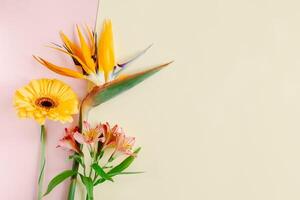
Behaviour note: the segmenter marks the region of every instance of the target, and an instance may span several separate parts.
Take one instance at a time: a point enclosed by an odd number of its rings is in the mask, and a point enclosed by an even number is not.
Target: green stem
[[[41,200],[43,196],[43,189],[44,173],[46,160],[45,156],[46,148],[46,132],[45,127],[43,124],[41,127],[41,146],[40,164],[40,170],[38,182],[38,200]]]
[[[86,200],[94,200],[93,191],[92,189],[91,193],[92,191],[92,196],[91,196],[87,194],[86,195]]]
[[[71,177],[71,182],[69,187],[68,200],[74,200],[75,198],[75,194],[77,178],[77,174],[76,174]],[[79,132],[82,132],[82,109],[80,109],[79,118]],[[72,167],[72,170],[78,172],[79,164],[79,162],[78,162],[74,159]],[[82,149],[82,145],[80,145],[80,149]],[[75,154],[77,154],[76,152]]]
[[[75,191],[76,187],[77,175],[73,175],[71,178],[71,182],[70,184],[68,196],[68,200],[74,200],[75,198]],[[79,164],[74,160],[73,162],[72,169],[74,171],[78,171]]]

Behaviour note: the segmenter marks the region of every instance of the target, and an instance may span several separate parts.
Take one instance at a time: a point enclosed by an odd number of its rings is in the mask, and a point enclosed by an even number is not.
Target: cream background
[[[94,121],[98,119],[120,123],[128,133],[137,137],[138,144],[144,148],[131,170],[145,170],[146,174],[120,177],[114,184],[107,183],[97,188],[95,192],[96,199],[118,200],[122,199],[141,200],[165,199],[182,200],[300,200],[299,122],[300,102],[300,24],[299,1],[287,0],[212,0],[208,1],[190,0],[150,0],[103,0],[101,16],[113,18],[116,46],[118,57],[123,58],[153,42],[153,48],[130,69],[137,70],[139,66],[145,66],[175,59],[175,64],[130,91],[99,107],[92,112],[90,117]],[[40,46],[50,41],[56,41],[58,29],[73,31],[70,23],[93,23],[96,1],[56,1],[48,4],[31,1],[31,13],[35,13],[35,8],[44,9],[33,15],[42,22],[34,24],[40,28],[34,35],[29,35],[25,26],[22,30],[34,41],[35,34],[38,39],[30,49],[30,53],[21,59],[30,63],[27,70],[31,68],[40,71],[38,76],[59,77],[72,84],[79,91],[83,88],[78,82],[58,76],[40,67],[32,61],[29,54],[36,53],[49,58],[54,53]],[[34,194],[32,190],[36,171],[36,153],[31,158],[33,168],[28,175],[29,181],[19,172],[14,172],[16,168],[11,156],[6,153],[11,145],[1,144],[1,157],[4,164],[1,168],[1,195],[9,199],[31,199]],[[16,71],[17,75],[2,77],[1,84],[5,92],[3,108],[11,123],[21,125],[23,130],[38,131],[34,123],[28,125],[28,121],[19,121],[14,115],[13,110],[8,108],[11,104],[9,99],[14,90],[30,80]],[[49,151],[48,180],[55,174],[69,166],[65,162],[65,155],[59,150],[52,150],[61,134],[58,129],[50,140]],[[35,153],[38,147],[38,137],[33,141],[29,139],[18,142],[20,136],[12,136],[2,133],[12,143],[26,151],[34,144],[34,149],[29,150]],[[7,56],[14,52],[11,47],[19,47],[10,33],[1,41],[13,41],[0,50]],[[45,199],[65,199],[63,194],[67,188],[66,184],[61,186]],[[43,37],[43,19],[49,19],[48,31]],[[14,182],[19,182],[21,190],[17,194],[14,189]],[[20,157],[24,168],[32,169],[27,162]],[[4,124],[5,129],[15,133],[15,128]],[[13,65],[3,56],[3,60],[12,67],[18,68]],[[20,5],[16,0],[13,4],[3,0],[9,5]],[[7,12],[5,16],[14,16],[14,12]],[[27,6],[22,4],[20,12]],[[1,70],[5,69],[7,65],[1,65]],[[14,178],[8,175],[15,173]],[[50,123],[51,127],[58,124]],[[49,13],[54,13],[51,19]]]

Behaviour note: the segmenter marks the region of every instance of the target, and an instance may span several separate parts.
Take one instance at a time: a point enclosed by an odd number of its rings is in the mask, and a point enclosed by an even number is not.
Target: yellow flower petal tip
[[[67,85],[61,81],[54,79],[41,79],[37,80],[33,80],[27,85],[17,90],[14,97],[13,101],[14,107],[15,107],[20,118],[32,118],[40,124],[44,124],[46,119],[49,119],[55,121],[59,121],[63,123],[67,122],[71,122],[73,120],[72,115],[78,113],[78,101],[77,96],[71,88]]]
[[[101,34],[98,45],[99,47],[98,55],[99,63],[99,67],[104,73],[105,81],[107,82],[109,78],[110,73],[112,72],[116,63],[115,60],[114,46],[113,33],[111,20],[107,19],[108,20],[105,20],[103,24],[103,28]]]

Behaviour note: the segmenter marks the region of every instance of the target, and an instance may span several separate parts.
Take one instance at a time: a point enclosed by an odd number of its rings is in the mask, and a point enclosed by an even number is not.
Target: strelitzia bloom
[[[78,113],[78,103],[77,96],[71,88],[67,85],[61,81],[54,79],[40,79],[38,80],[34,80],[24,87],[17,90],[14,97],[13,103],[18,113],[19,117],[24,118],[34,118],[39,124],[43,125],[46,119],[57,121],[66,122],[70,122],[73,120],[72,115]]]
[[[77,33],[79,40],[79,45],[75,41],[71,41],[64,33],[60,32],[61,39],[63,43],[63,46],[57,45],[51,47],[61,52],[71,56],[77,68],[81,68],[81,72],[64,67],[58,66],[52,63],[47,61],[43,58],[34,56],[35,59],[40,63],[56,73],[66,76],[88,80],[92,82],[96,85],[101,85],[105,83],[120,77],[120,74],[124,69],[127,65],[136,59],[144,53],[150,48],[150,46],[144,50],[140,52],[127,61],[123,63],[117,63],[115,57],[112,24],[110,20],[104,20],[102,31],[99,38],[90,28],[86,27],[85,34],[84,34],[77,25]]]
[[[60,147],[64,149],[73,151],[78,153],[81,154],[81,151],[75,140],[74,135],[79,130],[78,127],[76,127],[72,129],[65,128],[65,136],[61,139],[60,140],[58,145],[56,146],[59,147]]]
[[[100,141],[102,142],[104,141],[104,137],[102,133],[101,125],[99,124],[94,127],[90,127],[92,126],[86,121],[84,121],[83,124],[83,129],[82,133],[78,132],[74,133],[74,136],[75,140],[81,144],[86,144],[90,145],[95,144],[95,143]]]

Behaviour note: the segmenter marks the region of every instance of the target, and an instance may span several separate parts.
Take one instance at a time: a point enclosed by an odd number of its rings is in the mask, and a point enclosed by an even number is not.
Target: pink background
[[[58,32],[62,30],[67,33],[73,33],[74,23],[93,25],[96,12],[96,0],[83,1],[65,0],[53,0],[49,1],[31,0],[22,1],[16,0],[0,0],[0,44],[1,77],[0,82],[1,100],[0,105],[1,117],[1,143],[0,148],[1,166],[0,175],[1,179],[0,186],[0,191],[1,199],[12,200],[20,199],[29,200],[35,197],[37,178],[38,165],[37,161],[39,149],[39,126],[32,120],[19,120],[12,106],[12,98],[15,90],[27,83],[32,79],[36,79],[44,77],[53,78],[59,78],[72,85],[77,93],[83,90],[82,82],[62,77],[55,74],[43,67],[33,60],[32,54],[40,55],[56,62],[63,61],[67,58],[58,54],[44,46],[52,42],[59,42]],[[66,154],[55,148],[58,140],[62,135],[62,131],[64,126],[59,123],[49,122],[47,127],[52,131],[48,138],[48,146],[45,184],[46,186],[50,179],[59,172],[70,167],[70,162],[67,163]],[[44,199],[65,199],[66,193],[67,183],[64,183]]]

